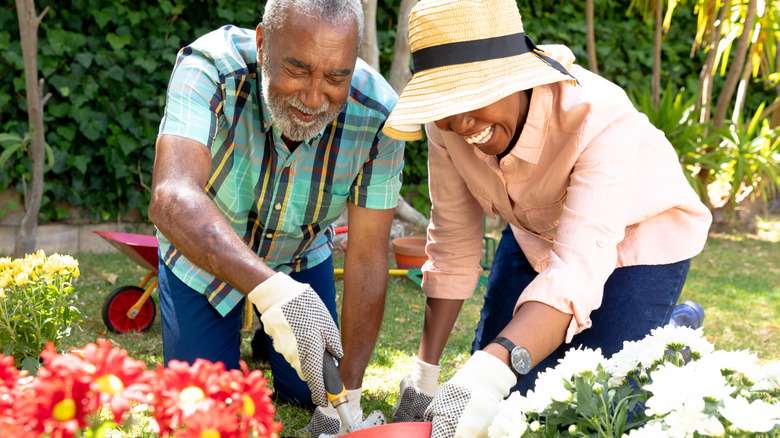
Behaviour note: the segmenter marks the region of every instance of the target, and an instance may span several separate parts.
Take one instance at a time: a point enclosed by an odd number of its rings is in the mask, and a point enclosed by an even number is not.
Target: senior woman
[[[394,421],[433,420],[433,437],[476,436],[484,434],[498,404],[513,387],[524,392],[533,385],[537,372],[555,364],[570,347],[600,348],[607,357],[620,350],[624,341],[637,340],[669,320],[686,278],[691,258],[703,250],[712,216],[686,181],[672,144],[631,103],[620,87],[576,65],[571,50],[561,45],[537,46],[525,33],[515,0],[421,0],[410,14],[409,33],[415,71],[384,127],[385,134],[401,140],[420,139],[420,125],[425,124],[428,142],[429,183],[432,206],[426,249],[429,259],[423,267],[426,313],[417,360],[401,384],[401,395],[395,409]],[[496,250],[473,347],[474,353],[454,377],[438,388],[438,362],[463,301],[472,295],[479,279],[483,231],[483,212],[508,222]]]

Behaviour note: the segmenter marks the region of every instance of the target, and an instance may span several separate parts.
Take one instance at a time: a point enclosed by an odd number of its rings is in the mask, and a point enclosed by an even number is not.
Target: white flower
[[[523,411],[524,399],[519,393],[514,392],[505,400],[500,403],[497,413],[488,429],[488,434],[490,438],[520,438],[528,427],[526,417]]]
[[[545,371],[538,373],[533,390],[529,390],[526,396],[529,404],[530,410],[536,412],[541,412],[554,401],[565,402],[572,399],[572,393],[565,387],[564,382],[565,378],[557,368],[547,368]]]
[[[693,402],[684,404],[679,410],[672,411],[662,419],[669,428],[668,436],[672,438],[693,438],[695,433],[706,436],[719,437],[725,435],[725,430],[717,417],[703,413],[704,403]]]
[[[692,352],[696,352],[702,355],[708,354],[714,351],[714,345],[707,341],[704,337],[702,328],[694,329],[682,326],[676,327],[670,325],[666,325],[652,330],[649,336],[656,342],[666,346],[674,343],[681,344],[690,348]]]
[[[703,357],[696,363],[700,366],[706,366],[720,369],[721,370],[729,370],[745,376],[753,383],[757,382],[764,377],[764,373],[761,368],[757,363],[758,359],[757,355],[751,353],[747,350],[731,351],[717,350]]]
[[[762,375],[756,382],[753,388],[755,390],[775,391],[780,390],[780,361],[765,364],[761,369]]]
[[[729,386],[718,369],[711,367],[697,367],[695,361],[683,367],[677,367],[673,365],[663,365],[651,374],[651,381],[644,388],[653,394],[646,403],[647,408],[651,409],[656,415],[663,415],[675,410],[681,409],[685,403],[703,403],[704,397],[711,397],[718,400],[729,395],[733,389]]]
[[[592,371],[595,375],[598,365],[603,365],[606,360],[602,354],[600,349],[593,350],[588,347],[583,349],[571,349],[566,352],[563,358],[559,360],[559,363],[556,368],[562,377],[569,380],[576,375],[580,375],[586,371]]]
[[[760,400],[756,400],[751,403],[746,399],[739,396],[735,398],[727,398],[723,400],[723,406],[719,407],[719,412],[729,421],[732,423],[732,427],[745,432],[767,432],[777,425],[780,425],[780,405],[770,404]]]

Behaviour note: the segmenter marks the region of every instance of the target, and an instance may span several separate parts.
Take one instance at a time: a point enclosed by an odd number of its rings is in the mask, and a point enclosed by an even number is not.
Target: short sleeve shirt
[[[356,63],[347,104],[340,114],[314,138],[300,144],[291,154],[274,125],[262,96],[260,74],[256,61],[255,30],[226,26],[201,37],[179,52],[168,87],[165,113],[158,134],[185,137],[202,143],[211,151],[212,169],[205,189],[238,236],[274,270],[287,273],[316,266],[330,256],[332,249],[332,223],[343,212],[347,202],[370,209],[395,209],[401,183],[404,143],[381,134],[384,123],[398,96],[381,76],[360,59]],[[158,231],[161,258],[177,277],[190,287],[205,294],[212,305],[224,316],[244,297],[229,285],[189,261]]]

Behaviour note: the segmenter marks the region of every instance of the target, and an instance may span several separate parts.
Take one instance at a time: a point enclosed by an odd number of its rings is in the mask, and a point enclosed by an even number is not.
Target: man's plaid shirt
[[[327,259],[332,250],[332,223],[342,212],[348,202],[370,209],[390,209],[396,206],[403,164],[404,144],[381,134],[384,123],[398,96],[382,77],[361,60],[357,61],[346,108],[318,136],[302,144],[291,154],[273,125],[263,97],[256,57],[255,30],[226,26],[204,36],[179,52],[167,92],[166,110],[158,134],[181,136],[198,141],[211,150],[212,170],[205,189],[236,233],[273,269],[287,273],[312,267]],[[161,258],[177,277],[190,287],[205,294],[213,306],[224,316],[244,297],[239,292],[189,261],[158,231]]]

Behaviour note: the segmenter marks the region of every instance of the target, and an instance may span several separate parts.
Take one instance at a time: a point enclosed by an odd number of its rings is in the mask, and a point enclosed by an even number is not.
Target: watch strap
[[[509,367],[515,375],[518,380],[525,376],[519,373],[512,364],[512,353],[516,345],[510,340],[508,338],[499,336],[494,339],[489,343],[496,343],[506,348],[510,355],[509,363]]]

